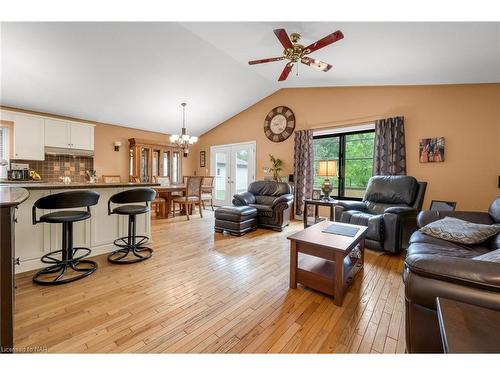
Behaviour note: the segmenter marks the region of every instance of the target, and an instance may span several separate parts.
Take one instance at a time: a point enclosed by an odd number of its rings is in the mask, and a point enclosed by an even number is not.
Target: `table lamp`
[[[336,165],[336,160],[322,160],[318,162],[318,176],[325,178],[321,187],[323,193],[324,199],[329,200],[329,196],[333,189],[333,187],[330,183],[329,177],[333,177],[337,176]]]

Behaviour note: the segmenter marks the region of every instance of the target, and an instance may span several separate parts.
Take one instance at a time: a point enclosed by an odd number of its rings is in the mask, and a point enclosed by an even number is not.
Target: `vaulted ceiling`
[[[468,83],[500,82],[500,23],[339,23],[335,22],[229,23],[111,23],[1,23],[1,55],[0,104],[168,133],[179,132],[182,115],[180,102],[187,101],[187,124],[189,133],[199,135],[281,88],[292,87]],[[326,73],[302,65],[291,73],[286,82],[276,82],[285,61],[249,66],[247,60],[280,56],[283,49],[271,30],[284,27],[289,33],[298,32],[302,34],[302,42],[306,45],[338,29],[343,31],[345,38],[312,54],[315,58],[331,63],[334,67]]]

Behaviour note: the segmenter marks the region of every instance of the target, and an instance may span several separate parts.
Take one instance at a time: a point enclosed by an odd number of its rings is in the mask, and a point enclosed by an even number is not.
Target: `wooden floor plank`
[[[31,281],[32,272],[16,276],[15,343],[16,347],[33,346],[46,347],[49,353],[111,353],[115,352],[130,353],[234,353],[247,352],[270,353],[330,353],[335,352],[404,353],[404,291],[401,279],[402,257],[367,251],[364,268],[356,277],[341,307],[336,306],[330,297],[299,285],[297,289],[288,289],[289,265],[289,243],[286,237],[302,228],[302,222],[294,221],[281,233],[259,229],[240,238],[213,232],[214,219],[212,211],[206,210],[203,220],[195,215],[188,222],[183,216],[172,219],[153,219],[151,247],[155,250],[154,256],[145,262],[123,266],[108,264],[105,254],[94,258],[99,264],[99,270],[89,277],[74,283],[52,287],[34,285]]]

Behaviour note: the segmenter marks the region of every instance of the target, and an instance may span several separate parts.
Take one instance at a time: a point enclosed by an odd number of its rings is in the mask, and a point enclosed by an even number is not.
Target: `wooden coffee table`
[[[354,279],[357,272],[363,267],[364,257],[364,244],[367,227],[328,221],[323,221],[287,237],[290,241],[290,288],[295,289],[298,283],[332,296],[336,305],[341,306],[345,292]],[[354,237],[321,232],[332,224],[357,228],[358,230]]]

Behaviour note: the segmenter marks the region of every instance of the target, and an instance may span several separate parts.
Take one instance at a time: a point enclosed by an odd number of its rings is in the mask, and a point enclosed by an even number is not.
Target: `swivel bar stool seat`
[[[62,224],[62,246],[61,250],[54,251],[42,256],[41,261],[46,264],[53,264],[35,273],[33,277],[33,281],[38,284],[45,285],[55,285],[67,283],[81,279],[93,273],[97,268],[97,263],[90,260],[82,260],[90,254],[91,250],[85,247],[73,247],[73,223],[91,218],[90,206],[97,205],[99,198],[99,194],[92,191],[69,191],[42,197],[35,202],[32,211],[33,226],[39,223],[58,223]],[[86,210],[76,210],[56,211],[43,215],[37,220],[37,209],[50,210],[81,208],[86,207]],[[82,268],[82,264],[88,266]]]
[[[108,257],[108,261],[115,264],[127,264],[140,262],[150,258],[153,253],[152,249],[143,245],[149,241],[149,237],[136,234],[136,215],[150,212],[149,203],[155,199],[156,193],[153,189],[145,188],[137,188],[124,191],[111,196],[108,202],[108,215],[114,214],[128,216],[128,233],[126,237],[121,237],[114,241],[114,245],[121,248],[111,253]],[[121,205],[111,209],[111,203]]]

